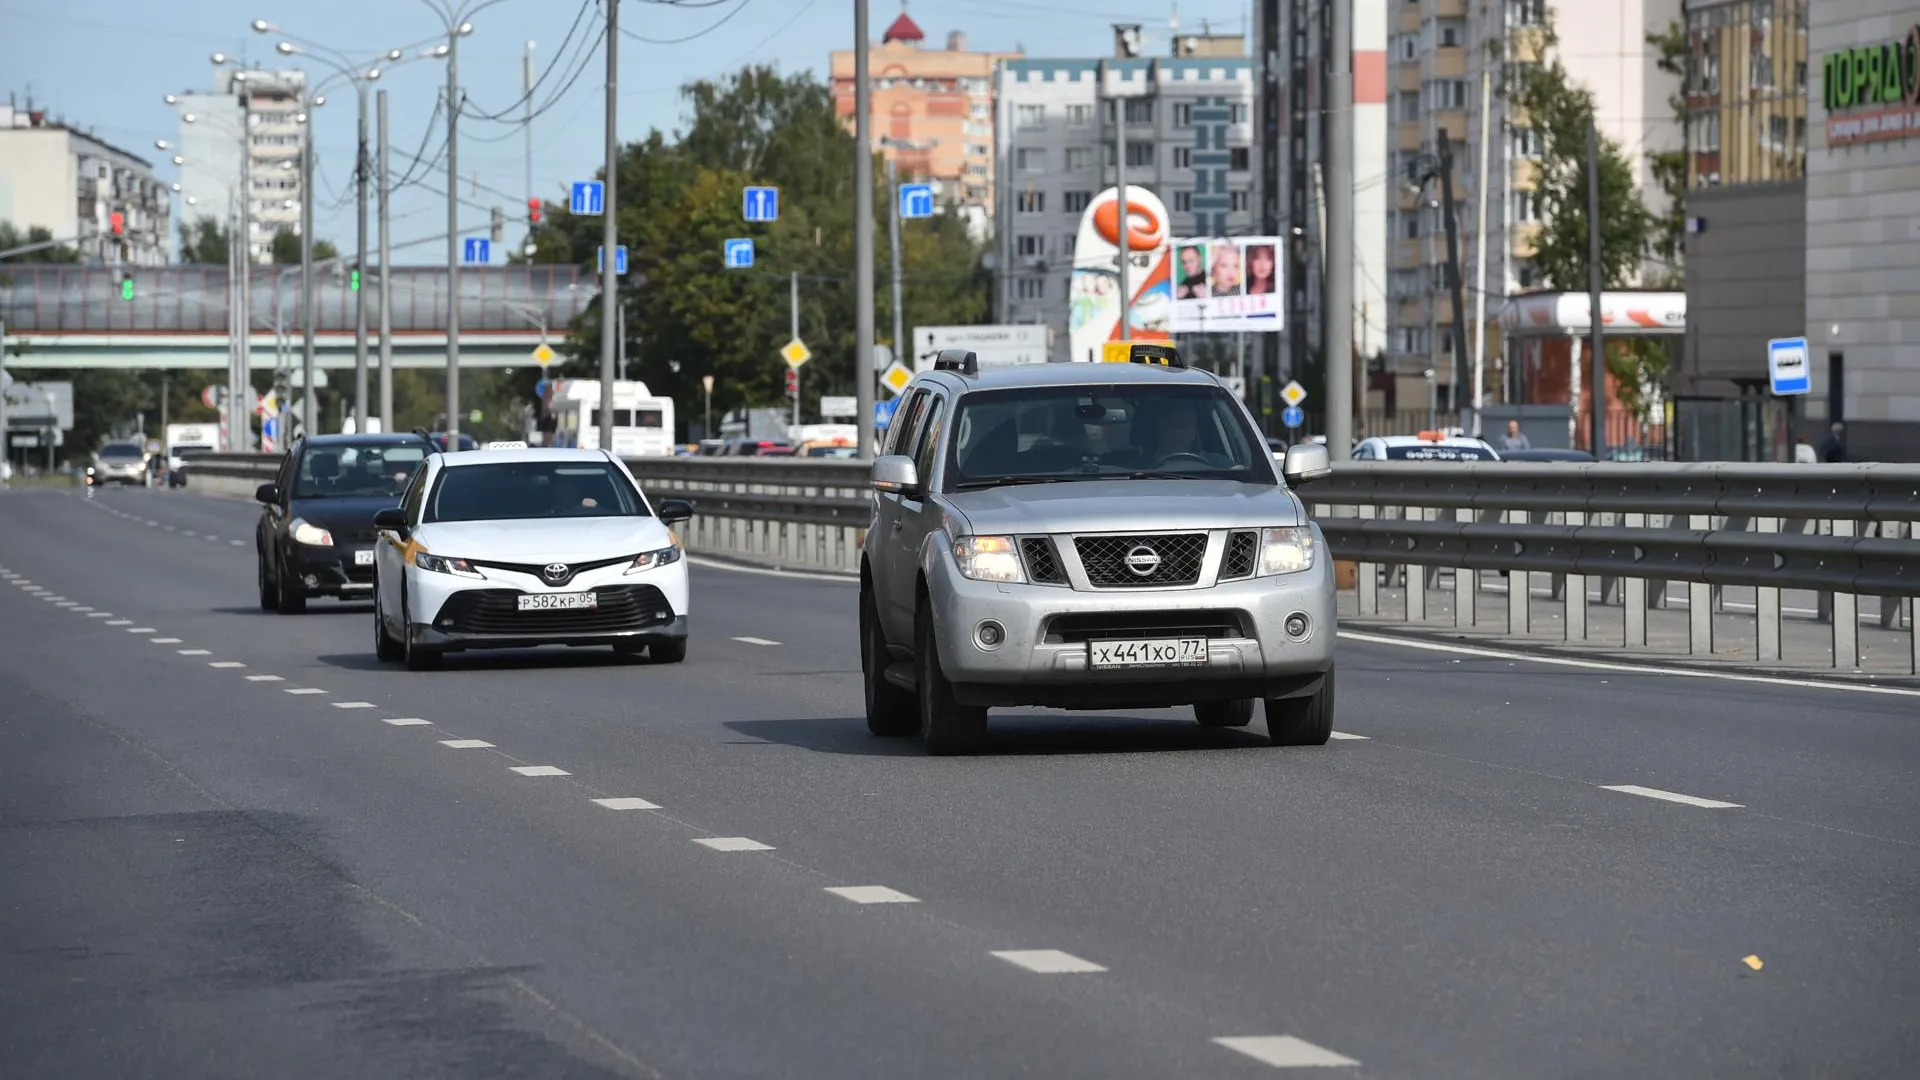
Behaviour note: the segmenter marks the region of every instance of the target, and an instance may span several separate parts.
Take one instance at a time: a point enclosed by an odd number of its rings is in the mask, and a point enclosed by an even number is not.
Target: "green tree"
[[[1683,286],[1687,182],[1686,153],[1683,148],[1649,152],[1648,158],[1651,170],[1667,200],[1666,212],[1658,218],[1652,244],[1653,253],[1664,263],[1657,282],[1665,288],[1679,288]],[[1684,25],[1676,19],[1662,31],[1648,34],[1645,41],[1656,50],[1658,70],[1684,81],[1688,41]],[[1669,97],[1668,102],[1681,129],[1685,130],[1687,111],[1682,89]]]
[[[203,214],[190,223],[183,221],[180,226],[180,248],[179,261],[184,264],[225,265],[230,255],[230,232],[216,219]],[[294,255],[297,262],[298,254],[296,245]]]
[[[19,247],[50,242],[55,238],[49,229],[38,226],[31,226],[23,232],[9,221],[0,220],[0,252]],[[78,263],[80,254],[72,248],[65,246],[55,246],[15,256],[7,261],[19,263],[54,264]]]
[[[301,242],[298,233],[291,229],[275,233],[271,245],[271,255],[273,263],[284,265],[298,265],[301,260]],[[338,257],[338,251],[334,244],[324,239],[315,239],[312,246],[312,260],[317,262]]]

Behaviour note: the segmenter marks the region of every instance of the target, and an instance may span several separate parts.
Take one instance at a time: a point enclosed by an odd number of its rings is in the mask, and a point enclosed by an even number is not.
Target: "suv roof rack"
[[[956,371],[965,376],[978,376],[979,370],[977,354],[971,350],[955,348],[938,350],[934,363],[934,371]]]

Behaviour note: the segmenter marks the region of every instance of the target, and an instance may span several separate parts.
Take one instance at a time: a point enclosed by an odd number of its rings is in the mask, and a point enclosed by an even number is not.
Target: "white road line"
[[[360,701],[351,701],[349,702],[338,702],[330,703],[334,708],[341,709],[367,709],[376,708],[375,703]]]
[[[1043,974],[1083,973],[1095,973],[1107,971],[1104,967],[1060,950],[1043,949],[1039,950],[1015,950],[993,951],[991,955],[1030,971]]]
[[[149,527],[153,527],[158,525],[158,522],[153,520],[148,520],[143,523]]]
[[[829,887],[824,891],[859,904],[894,903],[919,903],[916,898],[885,886],[852,886],[848,887]]]
[[[1707,799],[1636,785],[1600,785],[1602,789],[1703,808],[1715,809],[1740,808],[1742,804]]]
[[[592,800],[595,804],[607,809],[616,810],[645,810],[660,809],[658,805],[642,798],[630,797],[616,797],[614,798],[602,798]]]
[[[122,627],[131,626],[131,620],[119,619],[104,624],[104,625],[114,627]]]
[[[149,634],[157,632],[156,628],[148,627],[132,627],[125,631],[131,634]]]
[[[78,606],[78,601],[62,600],[57,602],[54,606],[62,608],[73,608]]]
[[[219,669],[232,669],[243,668],[246,666],[243,662],[231,661],[217,661],[209,663],[209,667]]]
[[[92,618],[111,619],[114,613],[109,612],[102,612],[96,611],[89,613],[88,617]]]
[[[327,693],[324,689],[316,688],[285,688],[283,692],[293,695],[323,695]]]
[[[229,545],[239,547],[244,546],[243,542],[239,540],[233,540],[228,542],[231,544]]]
[[[1588,660],[1414,640],[1407,638],[1342,630],[1337,635],[1342,639],[1428,651],[1536,664],[1643,675],[1706,679],[1764,685],[1920,698],[1920,689],[1745,674],[1741,673]]]
[[[218,542],[219,540],[218,536],[213,536],[209,535],[204,538],[210,542]]]
[[[451,739],[449,740],[441,740],[441,745],[455,749],[493,748],[494,744],[483,740],[475,739]]]
[[[781,642],[757,637],[747,636],[737,636],[732,638],[734,641],[753,645],[766,646],[779,646]]]
[[[421,718],[383,718],[384,723],[395,726],[430,726],[432,722]]]
[[[177,531],[176,526],[170,525],[164,526],[165,531]]]
[[[247,681],[254,682],[271,682],[284,681],[282,677],[276,675],[260,674],[246,676]]]
[[[70,607],[70,610],[75,613],[89,613],[95,610],[89,606],[81,606],[75,605]],[[62,604],[63,607],[70,606]]]
[[[180,644],[183,640],[175,637],[161,637],[149,639],[152,644]]]
[[[774,850],[772,846],[746,837],[716,837],[712,838],[695,838],[694,842],[717,851],[729,852]]]
[[[191,537],[196,536],[196,533],[193,531],[183,531],[182,535],[186,537]]]
[[[1229,1037],[1215,1038],[1212,1042],[1268,1065],[1279,1068],[1320,1067],[1356,1067],[1361,1063],[1292,1035],[1276,1036]]]
[[[176,652],[183,656],[202,656],[211,655],[211,651],[203,649],[181,649]]]
[[[1337,740],[1355,740],[1362,741],[1369,740],[1370,737],[1353,733],[1338,731],[1331,732],[1331,738]]]
[[[570,775],[567,771],[558,767],[549,765],[536,765],[532,766],[521,766],[511,767],[511,771],[523,776],[533,777],[546,776],[561,776]]]

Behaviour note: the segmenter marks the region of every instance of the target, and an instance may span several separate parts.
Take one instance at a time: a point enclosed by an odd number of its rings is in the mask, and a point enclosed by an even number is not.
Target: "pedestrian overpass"
[[[228,364],[230,277],[226,266],[182,265],[133,269],[131,297],[124,295],[120,267],[89,265],[0,265],[0,308],[8,364],[38,369],[151,368],[225,370]],[[460,275],[460,351],[462,367],[510,367],[534,362],[530,353],[539,343],[563,339],[572,320],[598,297],[598,283],[570,264],[463,268]],[[392,353],[395,367],[445,368],[449,301],[445,267],[395,267],[392,272]],[[265,371],[300,363],[302,344],[302,293],[298,267],[256,266],[251,270],[250,366]],[[323,370],[354,367],[355,295],[346,272],[332,267],[315,271],[315,364]],[[364,277],[370,351],[378,346],[379,274]]]

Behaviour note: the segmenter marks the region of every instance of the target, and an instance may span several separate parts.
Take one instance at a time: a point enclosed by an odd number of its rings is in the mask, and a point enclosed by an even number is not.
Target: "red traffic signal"
[[[786,392],[790,395],[795,395],[798,391],[798,383],[799,383],[797,370],[790,368],[786,373]]]
[[[110,226],[112,234],[116,236],[122,236],[125,232],[125,218],[122,212],[115,211],[110,214]]]
[[[542,202],[538,197],[528,198],[528,221],[532,224],[538,225],[542,219]]]

